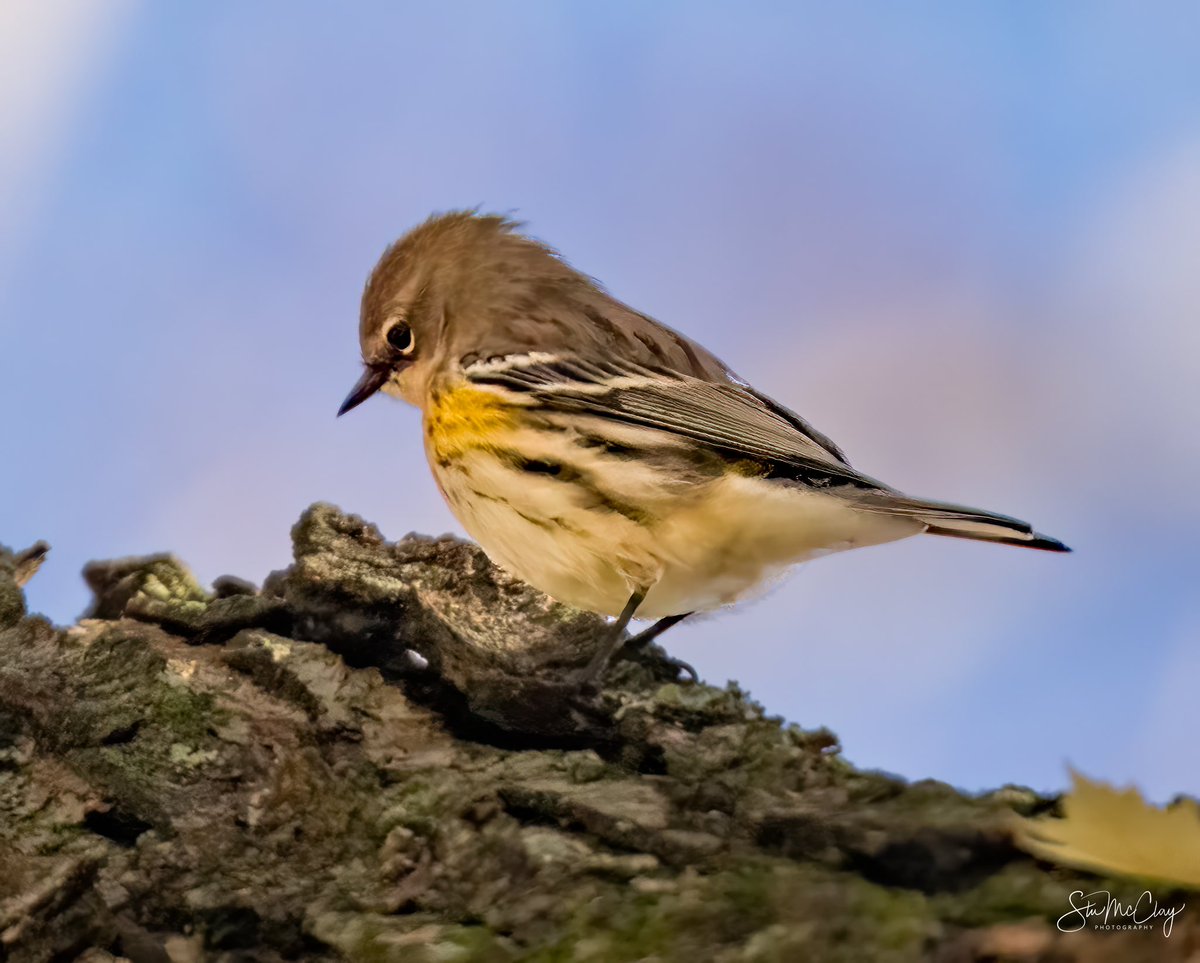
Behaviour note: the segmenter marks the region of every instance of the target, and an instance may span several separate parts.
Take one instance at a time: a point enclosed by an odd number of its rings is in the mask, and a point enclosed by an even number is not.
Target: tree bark
[[[1200,946],[1200,928],[1184,914],[1169,939],[1158,932],[1060,934],[1055,926],[1073,889],[1135,894],[1142,888],[1048,868],[1013,848],[1009,828],[1013,813],[1042,811],[1054,803],[1016,786],[972,798],[934,781],[911,783],[847,765],[832,734],[771,719],[736,686],[681,685],[659,649],[613,667],[600,693],[580,694],[571,680],[591,656],[605,622],[554,603],[500,572],[470,543],[410,536],[392,545],[361,520],[317,504],[294,527],[295,564],[256,587],[228,577],[208,592],[170,555],[93,564],[84,573],[96,596],[89,615],[65,630],[26,613],[21,588],[46,551],[0,552],[0,957],[19,963],[123,958],[158,963],[210,960],[627,961],[1185,960]]]

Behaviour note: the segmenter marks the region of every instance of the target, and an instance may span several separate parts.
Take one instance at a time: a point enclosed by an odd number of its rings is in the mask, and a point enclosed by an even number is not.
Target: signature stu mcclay
[[[1170,937],[1175,919],[1186,907],[1186,903],[1171,907],[1160,906],[1149,891],[1144,891],[1133,903],[1113,898],[1110,891],[1104,890],[1085,893],[1081,890],[1071,892],[1069,900],[1072,909],[1056,920],[1059,931],[1070,933],[1083,929],[1091,920],[1094,929],[1118,929],[1122,930],[1141,929],[1150,930],[1160,920],[1164,937]]]

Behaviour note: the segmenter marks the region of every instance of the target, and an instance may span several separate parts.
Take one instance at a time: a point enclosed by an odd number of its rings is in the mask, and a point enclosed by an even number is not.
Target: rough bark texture
[[[90,615],[64,631],[26,614],[21,589],[45,551],[0,552],[0,956],[16,962],[130,960],[631,961],[1185,960],[1200,947],[1196,916],[1186,911],[1169,939],[1156,932],[1060,934],[1054,927],[1072,889],[1141,890],[1036,864],[1010,844],[1009,819],[1053,805],[1018,787],[970,798],[939,782],[912,783],[850,767],[827,730],[805,731],[767,716],[740,689],[678,684],[657,650],[613,669],[602,693],[583,699],[567,681],[588,659],[602,622],[553,603],[496,570],[474,546],[452,539],[407,538],[392,545],[360,520],[318,504],[294,529],[295,564],[269,577],[263,589],[228,577],[208,592],[170,555],[90,565],[84,574],[96,595]]]

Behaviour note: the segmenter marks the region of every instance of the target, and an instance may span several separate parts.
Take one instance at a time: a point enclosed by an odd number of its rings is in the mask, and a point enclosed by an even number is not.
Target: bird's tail
[[[1069,548],[1057,539],[1036,532],[1029,523],[1004,515],[963,506],[914,498],[895,492],[870,492],[854,502],[862,510],[912,518],[926,524],[926,531],[931,534],[1000,543],[1056,552],[1070,552]]]

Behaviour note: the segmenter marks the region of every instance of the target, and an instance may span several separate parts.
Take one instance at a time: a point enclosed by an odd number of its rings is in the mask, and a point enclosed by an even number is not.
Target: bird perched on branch
[[[389,247],[369,278],[362,301],[359,331],[364,373],[338,411],[342,415],[381,390],[421,408],[426,455],[440,490],[465,529],[498,564],[552,597],[572,606],[617,617],[581,682],[596,679],[619,647],[631,617],[658,619],[630,644],[648,641],[689,614],[728,605],[795,563],[836,552],[927,533],[1061,552],[1069,549],[1013,517],[905,495],[854,469],[833,442],[791,411],[753,388],[703,347],[616,299],[506,217],[459,212],[432,217]]]

